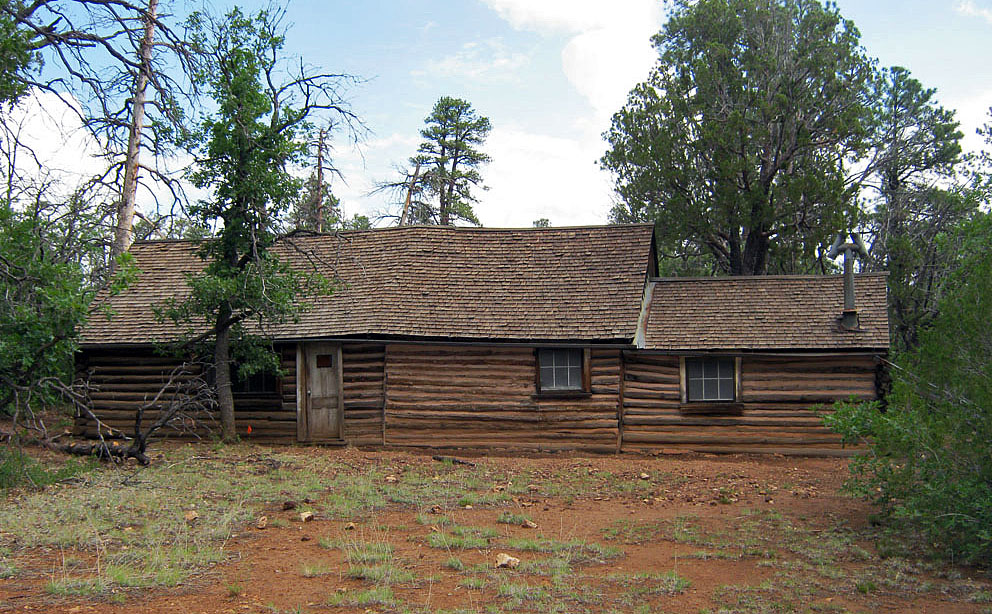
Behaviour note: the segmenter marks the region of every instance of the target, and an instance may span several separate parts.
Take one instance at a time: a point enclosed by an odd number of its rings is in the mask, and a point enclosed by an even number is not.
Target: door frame
[[[300,442],[343,441],[344,423],[344,402],[342,352],[341,344],[317,340],[311,342],[298,342],[296,351],[297,411],[297,440]],[[337,409],[338,415],[338,432],[336,438],[332,437],[325,439],[315,440],[311,437],[309,429],[309,415],[310,405],[309,382],[308,357],[307,352],[312,343],[319,343],[333,345],[336,363],[335,375],[337,379],[338,399]]]

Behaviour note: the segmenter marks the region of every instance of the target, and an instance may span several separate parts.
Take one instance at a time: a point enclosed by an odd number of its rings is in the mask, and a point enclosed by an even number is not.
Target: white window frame
[[[587,388],[587,373],[588,351],[581,348],[564,348],[548,347],[546,348],[537,348],[536,354],[537,364],[537,384],[539,393],[566,393],[585,392]],[[565,375],[565,383],[561,384],[558,380],[563,371]],[[551,385],[546,385],[546,373],[551,375]],[[573,375],[577,377],[577,384],[572,383]]]
[[[689,356],[680,358],[681,400],[683,404],[731,404],[738,403],[741,397],[741,358],[724,356]],[[687,367],[687,361],[725,361],[731,364],[733,371],[731,375],[732,382],[731,389],[733,393],[732,398],[705,398],[705,383],[703,389],[704,398],[690,398],[689,392],[690,386],[690,379]],[[702,377],[703,381],[717,379],[728,379],[723,377],[713,378]]]

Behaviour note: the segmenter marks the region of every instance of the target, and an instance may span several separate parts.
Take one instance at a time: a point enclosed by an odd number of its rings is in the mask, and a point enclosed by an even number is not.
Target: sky
[[[346,93],[352,109],[367,125],[369,135],[355,147],[341,132],[333,143],[333,162],[342,174],[331,185],[348,216],[357,213],[372,216],[392,210],[388,196],[368,194],[378,181],[393,180],[420,143],[419,131],[436,100],[444,95],[466,99],[494,127],[483,149],[493,160],[481,170],[488,190],[479,192],[475,211],[485,227],[529,226],[537,218],[548,218],[555,226],[605,223],[614,198],[611,177],[597,165],[606,147],[602,137],[613,113],[623,105],[627,92],[647,75],[657,56],[648,39],[665,23],[665,5],[651,0],[290,0],[287,10],[287,52],[304,58],[307,64],[363,78]],[[967,149],[980,149],[983,140],[973,134],[986,120],[992,99],[992,0],[837,0],[840,12],[858,26],[867,52],[885,66],[902,65],[926,86],[936,88],[940,104],[957,110]],[[78,165],[78,151],[48,143],[68,165]],[[215,9],[224,10],[225,2],[214,0]],[[248,9],[263,5],[241,2]]]

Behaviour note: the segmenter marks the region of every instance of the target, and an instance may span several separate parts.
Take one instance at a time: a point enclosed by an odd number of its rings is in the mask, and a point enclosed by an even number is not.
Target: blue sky
[[[344,176],[332,185],[348,214],[361,213],[372,216],[390,208],[386,197],[367,195],[377,181],[395,178],[395,168],[416,151],[423,120],[439,96],[464,97],[493,122],[493,131],[484,149],[494,160],[481,171],[490,190],[480,193],[476,212],[485,226],[529,226],[536,218],[547,217],[555,225],[604,223],[613,200],[610,177],[596,164],[606,147],[600,136],[631,87],[646,76],[656,57],[647,39],[663,25],[665,11],[662,3],[649,0],[398,0],[344,1],[290,0],[285,19],[291,26],[286,50],[327,71],[351,73],[367,80],[349,90],[352,109],[364,120],[371,133],[356,149],[340,134],[335,142],[334,161]],[[903,65],[927,86],[937,88],[940,103],[957,110],[969,150],[983,144],[974,134],[992,103],[992,0],[837,0],[842,14],[857,23],[866,50],[884,65]],[[214,9],[224,11],[226,2],[214,0]],[[264,3],[240,3],[248,10]]]
[[[372,132],[360,155],[339,141],[335,157],[347,183],[334,185],[348,213],[373,213],[389,208],[382,196],[366,197],[374,181],[393,177],[392,166],[404,163],[417,147],[422,120],[438,97],[449,94],[469,100],[495,127],[486,148],[494,160],[482,173],[491,189],[481,194],[477,212],[485,226],[521,226],[546,216],[556,225],[604,223],[613,198],[609,176],[599,170],[596,161],[605,149],[600,136],[632,85],[645,77],[655,57],[647,39],[662,26],[665,14],[662,4],[644,0],[599,1],[533,0],[401,1],[342,3],[296,1],[289,5],[287,18],[292,24],[290,47],[314,64],[367,77],[370,81],[352,90],[352,103]],[[903,65],[928,87],[936,87],[941,104],[958,110],[969,149],[982,146],[973,134],[992,102],[992,0],[842,0],[837,3],[843,15],[857,23],[866,50],[884,65]]]

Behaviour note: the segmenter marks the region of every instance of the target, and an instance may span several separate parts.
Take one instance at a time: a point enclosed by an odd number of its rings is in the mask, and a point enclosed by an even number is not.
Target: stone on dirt
[[[514,569],[518,567],[520,563],[520,559],[516,558],[504,553],[499,553],[496,557],[496,561],[495,568],[505,568]]]

